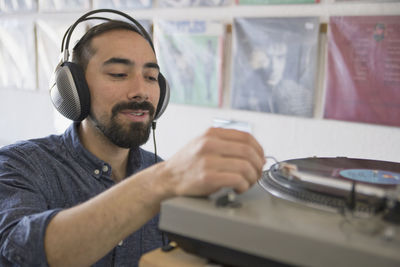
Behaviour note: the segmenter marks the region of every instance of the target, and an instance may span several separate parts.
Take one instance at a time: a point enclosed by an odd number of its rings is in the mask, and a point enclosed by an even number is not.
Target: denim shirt
[[[112,187],[115,183],[111,178],[111,166],[96,157],[83,147],[78,136],[78,129],[79,123],[74,123],[61,135],[52,135],[44,138],[25,141],[4,147],[0,151],[0,266],[48,266],[44,248],[44,237],[47,226],[52,217],[62,210],[72,207],[87,200]],[[142,254],[163,245],[163,235],[158,229],[158,214],[137,231],[129,236],[93,266],[137,266]],[[128,176],[154,164],[154,154],[139,148],[130,150],[127,172]]]

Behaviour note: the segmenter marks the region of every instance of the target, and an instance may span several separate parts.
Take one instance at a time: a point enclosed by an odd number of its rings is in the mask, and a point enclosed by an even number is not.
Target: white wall
[[[285,160],[293,158],[315,156],[341,156],[393,161],[400,162],[400,129],[393,127],[376,126],[368,124],[354,123],[321,119],[296,118],[288,116],[224,109],[200,108],[171,104],[164,115],[159,120],[156,132],[158,154],[166,158],[170,156],[187,142],[202,133],[207,127],[211,126],[214,118],[224,118],[250,122],[253,129],[253,133],[264,148],[266,155],[273,156],[279,160]],[[153,145],[151,141],[145,146],[153,151]]]
[[[318,104],[315,118],[302,118],[246,111],[233,110],[229,108],[229,67],[226,67],[226,75],[224,104],[222,108],[209,108],[171,104],[159,121],[156,133],[158,153],[164,158],[168,158],[190,140],[205,131],[207,127],[211,126],[213,118],[221,118],[232,119],[249,122],[253,129],[253,133],[263,146],[267,155],[273,156],[280,160],[302,157],[315,156],[343,156],[386,160],[400,162],[400,128],[322,119],[323,81],[319,81],[318,96]],[[234,6],[219,8],[151,9],[128,13],[139,19],[144,18],[201,18],[222,19],[229,24],[234,16],[320,16],[322,22],[327,22],[330,15],[400,15],[400,3],[378,3],[336,3],[331,0],[321,0],[321,4],[315,5],[291,5],[254,7]],[[54,114],[46,90],[30,92],[0,89],[0,146],[21,139],[37,137],[56,132],[58,128],[53,123]],[[320,67],[323,71],[325,50],[321,49]],[[153,150],[153,145],[151,141],[144,147]],[[324,48],[325,40],[323,35],[321,39]],[[23,16],[37,16],[26,14]]]

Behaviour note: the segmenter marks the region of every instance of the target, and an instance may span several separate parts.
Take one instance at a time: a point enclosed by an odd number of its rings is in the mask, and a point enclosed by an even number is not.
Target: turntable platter
[[[332,211],[340,212],[344,209],[350,206],[355,211],[359,213],[374,213],[381,209],[385,203],[388,193],[394,191],[400,182],[400,164],[392,162],[361,159],[340,157],[332,158],[322,158],[314,157],[308,158],[294,159],[276,163],[268,171],[264,171],[263,175],[259,182],[262,187],[268,192],[277,197],[309,206]],[[287,169],[285,166],[291,166]]]

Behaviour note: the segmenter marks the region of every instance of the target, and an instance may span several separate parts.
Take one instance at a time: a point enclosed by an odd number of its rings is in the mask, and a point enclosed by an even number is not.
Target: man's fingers
[[[265,160],[263,152],[261,154],[257,146],[250,144],[236,141],[232,139],[225,139],[213,137],[214,138],[205,138],[199,143],[200,149],[200,154],[205,155],[217,155],[228,158],[237,158],[245,160],[249,162],[257,169],[261,171],[265,163]]]
[[[239,176],[247,181],[251,185],[255,183],[261,176],[261,169],[256,168],[248,161],[243,159],[237,158],[230,158],[218,156],[211,156],[203,159],[202,166],[205,169],[212,170],[213,172],[222,173],[231,173]]]
[[[237,142],[247,144],[253,147],[260,157],[264,157],[264,151],[262,147],[252,135],[246,132],[231,129],[215,128],[211,128],[207,131],[206,135],[210,135],[212,136],[214,135],[223,140]]]
[[[173,189],[177,195],[201,195],[213,193],[222,187],[232,187],[236,192],[241,193],[248,189],[261,177],[263,168],[265,161],[263,149],[253,136],[245,132],[230,129],[214,128],[210,128],[207,132],[190,143],[176,155],[170,159],[166,165],[169,167],[172,179]]]

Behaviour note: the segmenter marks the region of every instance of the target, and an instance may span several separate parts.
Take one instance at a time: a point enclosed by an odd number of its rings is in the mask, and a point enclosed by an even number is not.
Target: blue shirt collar
[[[95,173],[93,175],[97,178],[101,177],[103,166],[108,166],[108,171],[111,175],[111,166],[106,162],[98,158],[84,147],[80,140],[79,135],[79,130],[80,122],[73,122],[66,130],[63,135],[63,139],[67,149],[71,154],[79,158],[79,160],[84,168],[90,171],[100,170],[99,174]],[[142,161],[142,155],[141,151],[139,147],[135,148],[131,148],[129,153],[128,164],[127,163],[128,168],[126,173],[128,176],[132,174],[134,170],[140,169]]]

